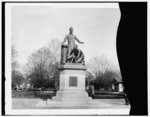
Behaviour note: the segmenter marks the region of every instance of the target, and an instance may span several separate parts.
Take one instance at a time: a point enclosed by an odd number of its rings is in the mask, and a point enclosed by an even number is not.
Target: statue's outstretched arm
[[[62,46],[67,40],[67,35],[66,35],[62,43]]]
[[[75,35],[75,39],[81,44],[84,44],[84,42],[81,42]]]

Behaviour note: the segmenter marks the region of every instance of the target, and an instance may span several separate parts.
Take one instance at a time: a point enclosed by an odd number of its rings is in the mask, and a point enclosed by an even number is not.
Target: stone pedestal
[[[86,68],[85,66],[78,64],[68,64],[66,65],[61,65],[59,66],[60,74],[60,85],[59,90],[56,95],[56,96],[52,98],[52,100],[57,101],[61,101],[61,104],[70,105],[77,105],[88,104],[92,99],[90,98],[85,90],[85,82]]]
[[[85,90],[85,83],[86,67],[82,65],[78,64],[64,64],[66,65],[61,65],[59,66],[60,74],[60,84],[59,91],[57,91],[56,96],[53,97],[47,101],[41,101],[36,104],[36,108],[59,109],[78,109],[74,111],[77,115],[77,110],[80,109],[98,109],[97,112],[99,113],[108,115],[108,113],[110,109],[114,110],[121,109],[121,111],[115,111],[115,114],[129,114],[130,106],[124,105],[115,105],[114,107],[114,104],[98,99],[98,100],[90,98]],[[85,112],[87,115],[88,110],[86,113],[85,111],[80,111],[83,113]],[[103,113],[103,109],[105,110]],[[125,109],[125,113],[124,111]]]
[[[80,65],[77,64],[77,65],[68,64],[70,65],[61,65],[59,66],[60,74],[60,85],[59,90],[63,91],[68,90],[84,90],[85,92],[85,75],[86,67],[82,65],[78,64]]]

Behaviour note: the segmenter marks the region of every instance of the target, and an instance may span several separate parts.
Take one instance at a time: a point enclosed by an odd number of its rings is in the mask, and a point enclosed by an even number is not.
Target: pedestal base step
[[[73,102],[56,101],[49,100],[47,101],[42,101],[36,104],[36,107],[39,108],[59,109],[107,109],[105,108],[109,109],[107,108],[112,109],[122,109],[120,108],[125,109],[130,109],[130,105],[114,105],[107,103],[99,101],[94,100],[90,101],[86,101],[82,102],[78,101],[79,102],[75,102],[71,101]]]
[[[75,102],[75,103],[79,101],[79,102],[90,101],[92,100],[92,98],[88,96],[88,94],[84,91],[78,91],[74,90],[76,91],[58,91],[55,97],[52,97],[52,100],[57,101],[65,101],[70,102],[68,101],[74,102]]]

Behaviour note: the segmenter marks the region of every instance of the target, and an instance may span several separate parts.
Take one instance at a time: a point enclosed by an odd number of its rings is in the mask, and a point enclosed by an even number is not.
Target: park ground
[[[37,109],[38,107],[35,106],[40,102],[42,102],[46,104],[46,100],[39,98],[12,98],[12,109]],[[101,105],[102,107],[109,104],[111,108],[129,108],[129,105],[125,105],[125,101],[122,97],[121,99],[93,99],[99,101],[101,104],[101,101],[103,105]],[[42,109],[40,106],[39,108]]]

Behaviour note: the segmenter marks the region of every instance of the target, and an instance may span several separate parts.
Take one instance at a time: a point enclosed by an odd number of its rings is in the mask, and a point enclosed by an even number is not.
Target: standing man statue
[[[78,43],[83,44],[85,43],[83,42],[81,42],[73,33],[73,27],[70,27],[69,30],[69,34],[66,35],[63,42],[62,43],[63,46],[65,42],[68,41],[68,49],[67,58],[69,58],[71,54],[71,52],[75,47],[75,39]]]

